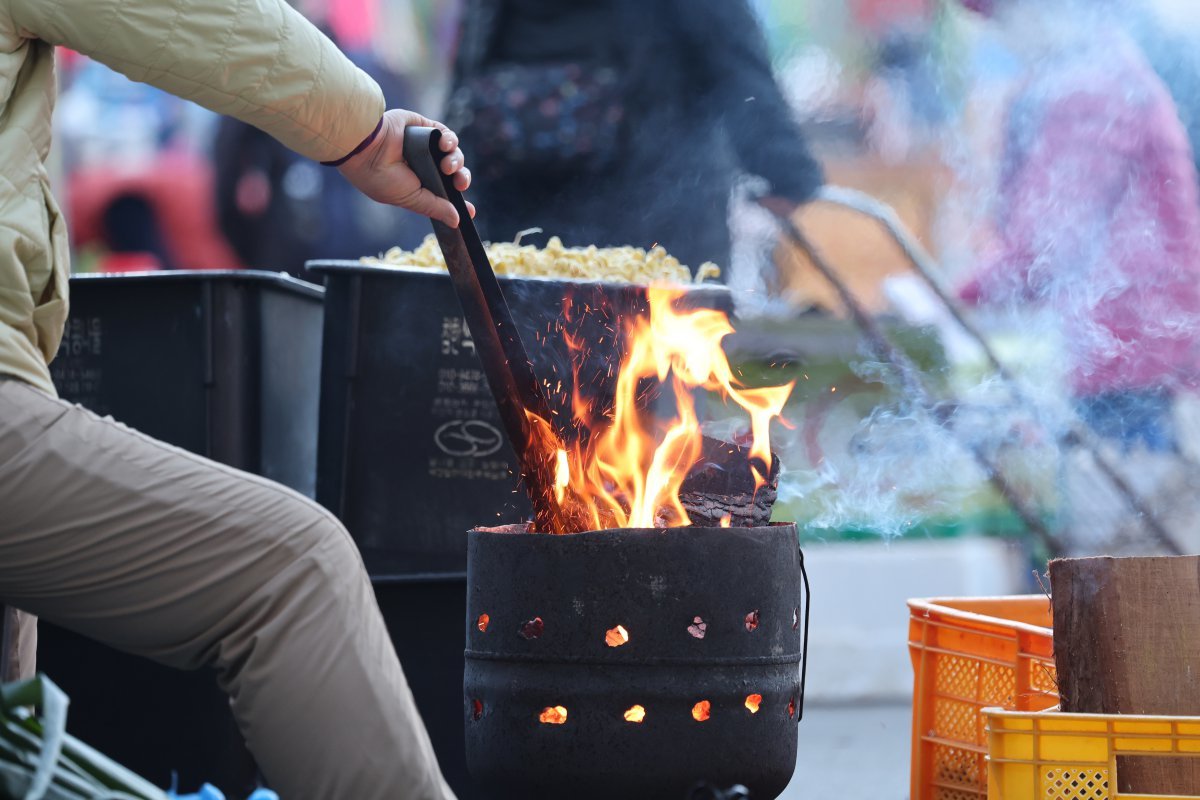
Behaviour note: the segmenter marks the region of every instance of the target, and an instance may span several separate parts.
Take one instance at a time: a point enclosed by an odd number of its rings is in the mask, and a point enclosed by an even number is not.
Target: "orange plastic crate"
[[[989,706],[1018,711],[1039,711],[1058,704],[1054,671],[1052,621],[1048,597],[1041,595],[982,598],[947,598],[910,600],[909,646],[914,672],[911,800],[987,800],[987,735],[982,709]]]

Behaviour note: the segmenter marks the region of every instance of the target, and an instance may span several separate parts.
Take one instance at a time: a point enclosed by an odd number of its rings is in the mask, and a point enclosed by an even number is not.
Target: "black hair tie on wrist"
[[[350,159],[362,152],[371,145],[381,131],[383,123],[383,117],[381,117],[374,130],[356,147],[349,153],[343,157],[337,160],[320,162],[322,166],[339,167]]]

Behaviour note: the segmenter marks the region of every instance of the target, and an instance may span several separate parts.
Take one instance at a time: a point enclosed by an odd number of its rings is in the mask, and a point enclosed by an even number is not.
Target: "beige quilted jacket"
[[[50,145],[55,86],[53,45],[68,46],[127,75],[260,127],[300,154],[321,161],[335,160],[350,152],[373,131],[385,108],[382,93],[373,80],[350,63],[331,43],[282,0],[0,0],[0,375],[11,375],[54,394],[47,365],[58,348],[67,314],[68,243],[64,222],[49,188],[45,162]]]

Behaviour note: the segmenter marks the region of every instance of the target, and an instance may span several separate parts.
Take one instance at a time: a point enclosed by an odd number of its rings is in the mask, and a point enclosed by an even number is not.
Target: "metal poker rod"
[[[564,528],[563,514],[552,489],[554,477],[548,473],[549,462],[540,463],[537,457],[534,434],[527,412],[548,421],[552,419],[548,405],[482,242],[470,216],[463,195],[454,187],[452,179],[441,172],[440,165],[445,154],[439,149],[441,130],[411,125],[404,132],[404,157],[426,189],[454,205],[460,217],[460,227],[452,228],[436,220],[432,221],[434,232],[445,257],[448,270],[509,440],[517,455],[539,531],[551,532]]]

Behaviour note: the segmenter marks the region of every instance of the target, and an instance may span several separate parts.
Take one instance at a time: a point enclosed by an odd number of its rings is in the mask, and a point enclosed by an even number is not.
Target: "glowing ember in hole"
[[[534,619],[524,622],[519,629],[519,633],[524,639],[529,640],[535,639],[540,637],[544,631],[544,625],[543,620],[539,617],[535,617]]]
[[[744,623],[747,631],[751,632],[757,629],[759,625],[759,612],[757,609],[746,614]]]
[[[795,699],[794,695],[789,701],[787,708],[789,718],[795,717],[796,708]]]
[[[483,714],[484,708],[482,701],[478,699],[472,699],[472,719],[476,721],[480,720]]]
[[[485,613],[479,615],[476,624],[477,629],[481,632],[486,632],[490,621],[489,615]]]
[[[557,706],[553,707],[547,707],[540,713],[539,717],[540,723],[559,725],[564,724],[567,720],[567,709],[562,706]]]
[[[720,520],[720,527],[725,528],[731,527],[731,523],[732,519],[731,514],[725,514]]]
[[[793,627],[792,625],[794,631],[798,629],[799,621],[799,609],[800,608],[796,607],[793,612]]]
[[[711,703],[707,700],[702,700],[694,705],[692,711],[692,715],[695,720],[700,722],[707,721],[711,715]]]
[[[644,707],[640,705],[635,705],[624,712],[624,718],[627,722],[636,723],[641,723],[645,718],[646,713]]]
[[[759,711],[762,701],[762,696],[759,694],[751,694],[746,697],[745,703],[745,707],[749,710],[751,714],[755,714]]]
[[[706,634],[707,626],[706,622],[699,616],[695,616],[692,624],[688,626],[688,633],[696,639],[704,639]]]
[[[623,626],[619,625],[607,631],[605,639],[607,645],[614,648],[626,644],[629,640],[629,633]]]

